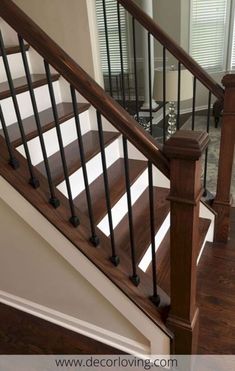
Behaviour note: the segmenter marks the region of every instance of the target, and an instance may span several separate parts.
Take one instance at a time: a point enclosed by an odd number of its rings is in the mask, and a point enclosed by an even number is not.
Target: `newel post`
[[[234,158],[235,128],[235,74],[229,74],[223,77],[222,82],[225,88],[224,107],[221,131],[220,154],[219,161],[218,172],[217,189],[215,198],[213,203],[213,207],[217,214],[215,233],[215,240],[218,242],[227,242],[229,234],[230,211],[232,198],[231,198],[230,191]]]
[[[196,304],[196,281],[197,267],[196,263],[199,250],[199,240],[198,236],[199,226],[199,206],[202,193],[201,176],[201,155],[207,146],[209,141],[208,134],[203,132],[196,132],[180,130],[167,141],[164,147],[164,152],[170,160],[170,176],[171,186],[169,198],[171,205],[171,230],[170,234],[171,242],[170,250],[171,268],[171,305],[167,321],[167,325],[171,328],[174,334],[174,347],[173,352],[176,354],[191,354],[196,352],[197,348],[198,326],[198,317],[199,311]]]

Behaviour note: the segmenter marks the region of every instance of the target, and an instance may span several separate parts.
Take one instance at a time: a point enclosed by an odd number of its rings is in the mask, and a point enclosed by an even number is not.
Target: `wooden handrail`
[[[142,9],[131,0],[117,0],[137,21],[157,39],[160,43],[166,47],[168,51],[191,72],[194,76],[216,96],[219,100],[223,100],[224,96],[224,90],[197,62],[181,47],[170,37],[154,22],[152,18],[145,13]]]
[[[115,128],[119,131],[155,165],[169,178],[169,162],[158,146],[155,141],[133,118],[90,77],[60,46],[56,43],[34,22],[11,0],[0,0],[0,16],[18,33],[52,66],[84,97],[108,120],[113,124]]]

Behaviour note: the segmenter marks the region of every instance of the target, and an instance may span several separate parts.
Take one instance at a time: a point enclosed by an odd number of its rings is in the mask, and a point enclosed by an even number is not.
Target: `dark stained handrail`
[[[84,97],[105,117],[113,124],[115,128],[119,131],[136,147],[160,170],[169,178],[169,162],[158,146],[153,138],[147,133],[142,128],[133,118],[90,77],[61,47],[57,44],[34,22],[11,0],[0,0],[0,16],[18,33],[52,66]]]
[[[136,20],[158,40],[162,45],[166,47],[169,52],[192,73],[195,77],[215,95],[219,100],[223,100],[224,96],[224,91],[223,87],[218,84],[196,61],[165,32],[159,27],[153,19],[144,12],[139,6],[135,4],[133,0],[117,0]]]

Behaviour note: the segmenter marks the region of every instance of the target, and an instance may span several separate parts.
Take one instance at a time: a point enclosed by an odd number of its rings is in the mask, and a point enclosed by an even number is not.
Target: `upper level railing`
[[[212,95],[223,101],[224,91],[210,77],[147,16],[131,1],[117,0],[117,13],[121,4],[128,10],[133,18],[133,45],[135,50],[135,22],[139,22],[147,31],[149,96],[151,102],[152,100],[151,38],[155,37],[162,45],[163,61],[163,139],[164,147],[156,142],[128,113],[125,105],[124,72],[122,67],[121,75],[123,94],[123,108],[111,97],[67,54],[10,0],[0,0],[0,16],[19,34],[19,43],[29,90],[42,153],[45,166],[45,173],[50,194],[50,202],[56,209],[60,203],[55,191],[56,185],[53,181],[38,110],[24,44],[24,40],[36,50],[43,59],[55,125],[70,212],[70,222],[75,228],[80,224],[74,202],[66,154],[64,148],[53,85],[53,77],[50,66],[60,73],[70,85],[71,100],[75,119],[78,147],[86,193],[90,228],[90,240],[95,247],[99,244],[99,236],[92,203],[86,163],[84,157],[84,149],[77,105],[77,91],[96,109],[97,126],[100,148],[109,228],[110,260],[116,266],[122,263],[122,253],[118,248],[115,238],[109,182],[107,174],[107,162],[103,139],[102,115],[118,130],[122,137],[122,144],[124,163],[130,243],[129,259],[131,272],[127,272],[134,286],[138,286],[140,282],[139,269],[137,265],[135,233],[133,226],[132,201],[129,172],[129,141],[147,158],[148,187],[152,264],[151,292],[147,293],[158,306],[161,299],[157,282],[157,269],[155,255],[155,201],[153,175],[155,166],[172,181],[170,198],[172,206],[171,217],[171,272],[172,276],[171,287],[172,306],[168,322],[175,332],[177,342],[190,338],[193,342],[194,333],[190,326],[196,324],[198,311],[195,302],[197,244],[198,240],[199,203],[201,194],[200,171],[200,158],[208,143],[208,135],[204,133],[191,133],[191,130],[179,131],[166,142],[167,136],[166,92],[167,50],[178,60],[177,96],[177,130],[180,126],[181,68],[183,64],[193,75],[192,121],[189,128],[194,130],[196,106],[196,84],[198,80],[209,89],[205,129],[209,133]],[[1,36],[0,49],[4,64],[21,137],[27,161],[31,185],[36,189],[39,185],[32,161],[14,85],[3,40]],[[10,163],[15,169],[18,165],[8,131],[8,127],[1,108],[0,117],[9,153]],[[183,344],[183,348],[178,347],[177,350],[191,351],[195,347],[190,342]],[[150,102],[150,134],[153,134],[152,109]],[[206,188],[206,180],[207,160],[204,162],[204,188]],[[177,263],[178,249],[181,249],[182,259],[181,264]],[[122,64],[122,40],[119,32],[121,66]],[[138,104],[136,79],[136,99]],[[125,275],[121,275],[121,280],[125,280]],[[137,78],[137,72],[135,67],[135,78]],[[139,114],[139,108],[137,108],[137,118]],[[182,216],[184,223],[180,222]]]
[[[219,161],[220,145],[220,129],[215,133],[215,127],[212,107],[216,103],[222,110],[224,98],[224,89],[187,53],[162,30],[151,17],[144,13],[140,7],[131,0],[116,0],[116,14],[110,14],[109,3],[103,2],[103,28],[101,32],[105,37],[107,62],[105,66],[106,70],[108,65],[108,91],[138,122],[146,128],[159,144],[164,143],[177,130],[203,130],[208,133],[212,132],[214,140],[205,153],[202,175],[205,199],[212,203],[216,193],[216,168]],[[119,51],[119,71],[116,71],[117,61],[112,65],[114,58],[112,51],[114,42]],[[123,42],[123,13],[128,25],[128,41]],[[128,48],[129,62],[124,61],[124,48]],[[115,94],[114,84],[118,84],[118,94]],[[156,110],[154,105],[156,100],[161,104]],[[114,27],[116,31],[115,42],[112,38]],[[157,53],[157,60],[153,57]],[[130,85],[133,89],[130,94]],[[114,6],[111,12],[115,12]],[[115,24],[112,18],[117,20]],[[117,82],[117,75],[120,81]],[[100,19],[98,24],[102,23]],[[115,58],[117,53],[115,49]]]
[[[125,0],[117,0],[130,14],[137,21],[157,40],[163,45],[164,45],[169,52],[187,69],[191,72],[193,76],[199,80],[202,84],[208,88],[215,97],[220,100],[223,100],[224,96],[224,90],[196,61],[165,32],[154,22],[152,18],[142,11],[140,7],[133,1]]]

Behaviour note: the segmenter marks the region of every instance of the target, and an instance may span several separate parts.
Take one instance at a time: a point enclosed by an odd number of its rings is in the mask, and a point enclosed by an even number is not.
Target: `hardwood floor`
[[[10,355],[17,354],[24,354],[28,355],[37,354],[123,354],[122,352],[109,346],[82,335],[76,333],[31,315],[2,304],[0,304],[0,354]]]
[[[199,338],[199,344],[198,353],[203,354],[235,354],[235,208],[232,208],[231,231],[229,243],[227,245],[221,244],[213,244],[207,243],[199,265],[198,276],[198,299],[200,311]]]

